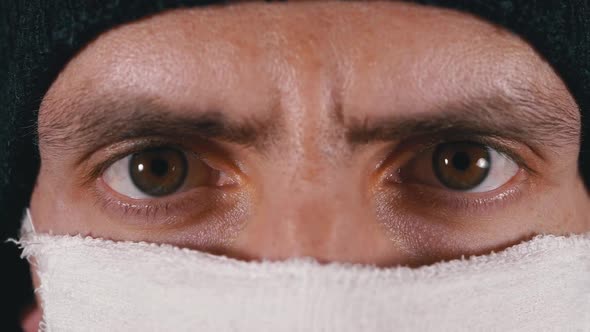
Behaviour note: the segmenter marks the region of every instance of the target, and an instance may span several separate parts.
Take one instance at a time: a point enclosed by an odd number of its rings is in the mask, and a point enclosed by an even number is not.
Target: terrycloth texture
[[[404,268],[379,269],[374,267],[339,264],[321,265],[310,259],[275,262],[249,263],[166,245],[109,241],[83,237],[39,235],[25,230],[20,243],[24,248],[23,255],[36,260],[41,282],[40,292],[44,309],[43,331],[339,331],[590,331],[590,235],[565,237],[543,236],[496,254],[452,261],[416,269]]]
[[[167,0],[0,0],[0,240],[16,236],[21,214],[28,204],[39,166],[38,150],[35,144],[35,128],[38,108],[44,95],[59,72],[72,56],[96,36],[110,28],[169,8],[220,3],[225,1]],[[473,13],[508,28],[527,39],[554,66],[565,81],[581,108],[586,136],[590,125],[590,117],[586,115],[590,106],[590,6],[586,0],[567,0],[551,1],[529,0],[417,0],[416,2],[453,8]],[[3,244],[0,247],[0,258],[6,268],[5,279],[1,307],[18,309],[22,303],[24,287],[30,283],[25,264],[18,262],[14,248]],[[586,183],[590,184],[590,139],[584,139],[580,159],[580,168],[586,179]]]

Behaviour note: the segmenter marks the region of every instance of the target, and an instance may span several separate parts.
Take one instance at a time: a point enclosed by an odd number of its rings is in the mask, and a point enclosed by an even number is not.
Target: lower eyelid
[[[429,210],[448,210],[452,213],[488,213],[490,208],[501,208],[521,198],[526,191],[529,180],[529,175],[525,169],[519,169],[516,175],[509,181],[502,186],[492,191],[479,193],[454,191],[418,184],[404,184],[386,183],[384,191],[395,190],[390,196],[395,196],[401,205],[417,211],[426,209]]]
[[[221,193],[222,189],[206,187],[198,188],[166,197],[134,200],[117,193],[108,186],[102,179],[97,179],[94,191],[95,200],[101,204],[104,210],[116,220],[124,220],[126,224],[142,226],[149,225],[155,225],[159,226],[170,225],[175,225],[188,218],[184,217],[189,216],[192,221],[200,219],[200,215],[212,210],[221,201],[220,196],[228,197]]]

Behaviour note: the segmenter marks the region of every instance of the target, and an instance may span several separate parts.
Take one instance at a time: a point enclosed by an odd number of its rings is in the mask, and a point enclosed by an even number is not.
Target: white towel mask
[[[495,254],[445,262],[415,269],[401,267],[387,268],[342,264],[322,265],[311,259],[298,259],[282,262],[245,262],[172,246],[143,243],[117,242],[78,236],[56,236],[35,233],[30,218],[26,216],[20,243],[24,250],[23,256],[35,258],[40,287],[36,290],[40,295],[44,312],[41,330],[50,331],[398,331],[590,331],[590,235],[573,235],[568,237],[542,236]]]

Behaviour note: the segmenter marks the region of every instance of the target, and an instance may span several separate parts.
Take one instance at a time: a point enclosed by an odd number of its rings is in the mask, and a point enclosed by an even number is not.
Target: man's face
[[[32,202],[32,213],[37,231],[58,234],[80,234],[111,239],[166,243],[246,259],[281,259],[297,256],[312,256],[321,261],[343,261],[383,266],[401,264],[416,265],[504,248],[540,233],[564,234],[588,231],[590,201],[578,171],[580,116],[575,102],[558,76],[525,42],[505,31],[466,14],[400,3],[311,3],[275,4],[252,3],[213,8],[176,10],[122,26],[100,36],[70,62],[45,96],[39,114],[39,141],[42,163]]]

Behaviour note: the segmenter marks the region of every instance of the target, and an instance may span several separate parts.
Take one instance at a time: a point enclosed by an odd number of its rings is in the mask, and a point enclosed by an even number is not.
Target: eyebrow
[[[505,138],[525,143],[534,148],[540,149],[544,146],[554,148],[580,143],[581,122],[574,110],[564,104],[548,98],[538,98],[531,100],[532,92],[520,91],[517,98],[510,98],[499,94],[490,98],[467,98],[459,102],[453,102],[435,106],[434,110],[416,115],[407,116],[412,112],[400,112],[401,116],[387,116],[352,120],[346,135],[350,145],[360,145],[381,141],[400,140],[412,136],[433,135],[439,133],[456,133],[467,136],[475,135]],[[524,93],[529,93],[528,99]]]
[[[48,147],[56,149],[81,150],[76,152],[88,153],[117,142],[140,137],[161,137],[186,138],[197,137],[208,140],[215,140],[247,146],[262,144],[262,140],[267,136],[272,124],[267,120],[252,118],[238,120],[230,118],[219,110],[202,110],[183,112],[168,108],[147,98],[137,98],[133,97],[121,102],[122,98],[92,98],[83,102],[63,103],[51,101],[47,102],[52,111],[57,111],[48,118],[40,127],[38,140]]]
[[[85,99],[78,96],[69,101],[50,100],[44,103],[51,112],[47,120],[40,124],[39,139],[46,146],[60,151],[65,149],[86,154],[111,144],[129,139],[149,136],[181,138],[199,137],[205,139],[258,147],[266,146],[281,130],[275,130],[279,125],[280,117],[237,119],[231,117],[229,110],[192,110],[184,112],[168,108],[148,98],[124,96],[105,98],[90,97]],[[418,115],[413,112],[393,112],[389,115],[378,117],[369,115],[363,119],[343,119],[340,124],[344,126],[348,143],[353,147],[374,142],[402,140],[409,137],[450,133],[468,137],[475,135],[506,138],[525,143],[540,150],[544,147],[555,148],[580,143],[581,122],[573,110],[564,103],[549,98],[539,97],[539,92],[521,90],[515,97],[499,95],[489,98],[467,97],[462,100],[434,106],[432,110],[423,112]]]

